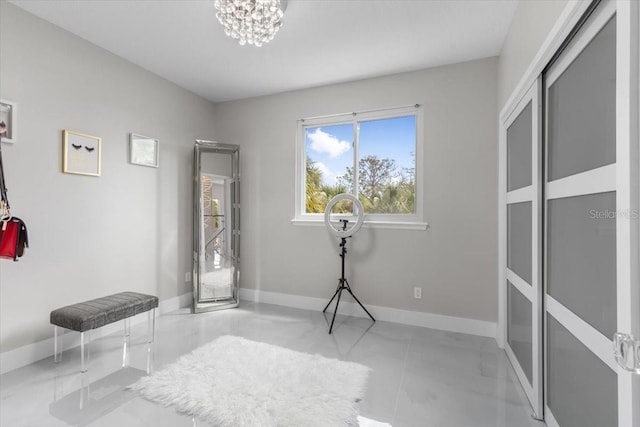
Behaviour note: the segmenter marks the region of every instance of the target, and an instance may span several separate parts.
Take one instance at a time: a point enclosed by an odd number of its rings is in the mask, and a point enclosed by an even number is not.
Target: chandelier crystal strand
[[[226,35],[238,40],[240,45],[251,44],[259,47],[273,39],[283,23],[282,19],[284,14],[281,5],[281,0],[215,0],[214,6],[217,10],[216,17],[223,26]]]

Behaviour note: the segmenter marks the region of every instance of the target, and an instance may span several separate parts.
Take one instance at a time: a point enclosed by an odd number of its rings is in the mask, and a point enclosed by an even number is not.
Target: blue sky
[[[375,155],[381,158],[389,158],[395,160],[399,172],[404,167],[413,167],[416,138],[416,125],[415,116],[360,122],[359,154],[361,158],[368,155]],[[343,124],[330,126],[308,127],[306,131],[306,155],[313,160],[323,173],[323,182],[332,185],[336,183],[336,178],[346,172],[346,167],[353,165],[353,151],[352,144],[354,137],[353,124]]]

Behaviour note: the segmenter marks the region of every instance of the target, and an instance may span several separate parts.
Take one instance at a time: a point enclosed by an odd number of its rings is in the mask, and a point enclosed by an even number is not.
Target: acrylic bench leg
[[[147,352],[147,366],[146,373],[150,374],[153,367],[154,358],[155,354],[154,349],[155,323],[155,308],[148,312],[148,329]]]
[[[54,363],[59,363],[63,359],[61,359],[63,347],[63,333],[57,325],[54,325]]]
[[[123,349],[122,366],[124,367],[128,366],[129,362],[130,332],[130,318],[124,318],[124,336]]]
[[[90,360],[90,351],[91,331],[86,331],[86,335],[83,331],[80,336],[81,346],[81,371],[80,375],[81,379],[80,396],[80,409],[83,409],[86,400],[88,402],[90,391],[90,382],[88,376],[88,364]]]
[[[80,394],[79,409],[84,410],[85,404],[89,402],[90,394],[90,382],[88,377],[89,373],[85,371],[80,374],[80,391],[79,389]]]
[[[87,368],[86,366],[88,362],[89,356],[89,334],[87,331],[87,336],[85,336],[85,332],[81,332],[80,336],[81,344],[81,373],[87,372]]]

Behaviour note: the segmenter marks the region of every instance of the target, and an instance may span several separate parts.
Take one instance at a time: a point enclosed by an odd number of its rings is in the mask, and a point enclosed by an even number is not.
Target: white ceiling
[[[251,97],[414,70],[499,55],[517,4],[516,0],[289,0],[284,19],[284,25],[273,41],[260,48],[248,45],[242,46],[225,35],[215,16],[213,0],[95,0],[91,1],[63,0],[36,1],[12,0],[14,4],[95,44],[214,102]]]

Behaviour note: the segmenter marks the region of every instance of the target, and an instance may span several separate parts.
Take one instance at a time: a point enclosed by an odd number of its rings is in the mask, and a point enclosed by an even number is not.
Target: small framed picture
[[[17,107],[16,103],[0,99],[0,134],[2,138],[2,142],[15,143],[17,139]]]
[[[101,138],[78,132],[67,130],[63,130],[63,173],[93,176],[100,176],[101,172]]]
[[[154,138],[148,137],[142,135],[131,133],[130,136],[130,163],[132,164],[153,167],[159,167],[159,140]]]

